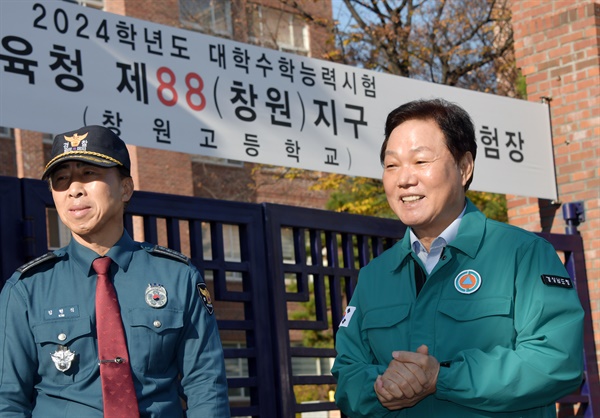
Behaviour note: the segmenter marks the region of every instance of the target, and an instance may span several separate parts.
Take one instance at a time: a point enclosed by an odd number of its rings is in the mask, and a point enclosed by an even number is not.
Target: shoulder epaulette
[[[182,262],[186,264],[190,264],[190,260],[188,257],[181,253],[172,249],[158,245],[144,245],[143,248],[150,253],[165,256]]]
[[[22,274],[23,273],[24,273],[34,267],[41,264],[53,259],[57,257],[57,255],[56,254],[52,252],[48,252],[48,253],[36,258],[21,266],[16,270]]]

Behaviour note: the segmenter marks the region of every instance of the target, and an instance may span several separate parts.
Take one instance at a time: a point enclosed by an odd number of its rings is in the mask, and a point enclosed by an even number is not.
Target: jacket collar
[[[92,250],[78,243],[76,240],[71,238],[69,244],[65,247],[54,252],[58,257],[67,257],[73,261],[89,278],[96,274],[92,267],[92,262],[100,256]],[[135,250],[139,248],[129,235],[127,231],[124,231],[123,235],[115,245],[110,249],[106,255],[119,265],[120,268],[127,271]]]
[[[481,244],[485,230],[487,218],[467,197],[466,202],[467,204],[456,238],[447,246],[455,248],[471,258],[475,257]],[[392,270],[396,270],[402,267],[407,261],[407,257],[412,257],[414,253],[411,248],[410,235],[410,230],[408,227],[403,237],[391,250],[396,253],[392,260],[397,260],[398,264],[394,263]]]

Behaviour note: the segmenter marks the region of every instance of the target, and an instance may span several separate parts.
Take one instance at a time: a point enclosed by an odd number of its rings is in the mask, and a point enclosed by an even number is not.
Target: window
[[[225,364],[226,374],[228,378],[239,377],[248,377],[248,363],[246,358],[225,358]],[[230,401],[235,402],[250,401],[249,390],[247,387],[240,387],[238,388],[229,388],[228,393]],[[245,345],[239,343],[222,341],[223,348],[245,348]]]
[[[309,37],[308,26],[299,16],[280,10],[257,5],[251,5],[248,9],[247,13],[249,37],[251,41],[259,45],[297,54],[308,55],[309,47]]]
[[[98,9],[103,10],[104,6],[104,0],[63,0],[72,3],[78,4],[85,7],[90,7]]]
[[[331,375],[331,368],[335,359],[334,358],[316,357],[292,357],[291,361],[292,363],[292,371],[294,376],[316,376]]]
[[[0,138],[5,138],[14,139],[14,130],[11,128],[0,126]]]
[[[224,261],[231,262],[242,262],[239,225],[230,224],[221,224],[222,232],[222,238]],[[203,256],[205,260],[213,260],[212,245],[212,230],[215,226],[203,221],[202,226],[203,248]],[[238,271],[225,271],[227,283],[240,283],[242,280],[242,273]],[[212,271],[205,271],[204,275],[206,280],[213,280]]]
[[[47,208],[46,212],[47,220],[47,226],[48,248],[50,250],[55,250],[64,247],[70,242],[71,236],[71,232],[62,222],[55,208]]]
[[[214,157],[201,155],[191,155],[192,162],[199,163],[218,165],[222,166],[237,167],[241,168],[245,165],[243,161]]]
[[[8,127],[0,126],[0,138],[4,138],[15,139],[14,129]],[[45,145],[47,143],[52,144],[53,142],[54,135],[47,133],[42,133],[42,141]]]
[[[52,145],[53,144],[54,136],[56,136],[50,133],[42,133],[42,143],[44,144],[48,144]]]
[[[228,0],[179,0],[180,14],[180,20],[185,26],[207,33],[211,33],[229,37],[232,35],[231,12],[231,2]]]

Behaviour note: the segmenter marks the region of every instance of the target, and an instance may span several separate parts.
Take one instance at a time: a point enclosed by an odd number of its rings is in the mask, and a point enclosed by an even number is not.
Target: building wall
[[[578,226],[584,241],[587,273],[597,351],[600,355],[600,9],[600,3],[596,0],[555,0],[551,1],[531,0],[514,0],[512,10],[517,65],[526,77],[528,100],[538,102],[549,99],[559,200],[563,204],[582,200],[585,210],[585,221]],[[517,196],[508,196],[509,222],[529,230],[564,233],[565,229],[561,205],[542,200]]]
[[[257,170],[255,173],[256,183],[258,186],[256,192],[258,202],[276,203],[293,206],[298,206],[310,208],[324,209],[329,199],[329,191],[316,191],[311,188],[322,174],[317,172],[303,171],[294,172],[292,176],[282,176],[282,170],[277,170]]]
[[[17,167],[15,145],[15,141],[10,138],[0,138],[0,176],[11,176],[15,177],[17,172]]]

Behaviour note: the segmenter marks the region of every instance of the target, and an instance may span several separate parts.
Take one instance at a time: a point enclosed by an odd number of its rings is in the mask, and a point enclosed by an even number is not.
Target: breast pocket
[[[66,385],[83,380],[95,370],[98,360],[97,349],[89,315],[75,319],[55,320],[45,322],[32,326],[32,330],[38,350],[39,370],[40,375],[60,385]]]
[[[369,344],[378,361],[382,364],[387,364],[391,359],[391,352],[395,350],[404,350],[408,349],[409,343],[408,335],[409,329],[408,317],[410,312],[411,304],[400,304],[371,310],[366,312],[363,317],[362,328],[368,339]]]
[[[437,341],[441,341],[444,347],[445,355],[452,355],[459,351],[474,347],[484,350],[489,350],[496,346],[510,347],[514,342],[514,330],[511,299],[506,297],[475,299],[470,300],[466,297],[459,299],[441,300],[438,309],[438,322],[436,328],[438,335]]]
[[[177,345],[181,336],[183,327],[183,311],[171,309],[160,309],[138,308],[130,311],[131,327],[131,345],[130,360],[133,368],[138,371],[151,374],[164,372],[172,365],[177,353]]]

